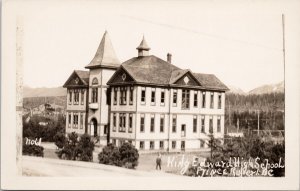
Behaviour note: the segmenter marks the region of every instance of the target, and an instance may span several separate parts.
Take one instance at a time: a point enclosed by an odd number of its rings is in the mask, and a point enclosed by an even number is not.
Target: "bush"
[[[114,145],[110,143],[108,145],[103,148],[102,152],[99,153],[98,157],[99,163],[103,164],[119,166],[122,166],[121,159],[120,161],[121,157],[119,150],[119,148]]]
[[[76,155],[80,161],[92,161],[93,159],[94,142],[91,140],[91,136],[87,134],[83,134],[80,138],[78,144],[76,148]]]
[[[138,165],[138,161],[139,155],[138,150],[130,143],[124,143],[119,149],[119,150],[121,157],[122,164],[126,166],[124,167],[130,168],[134,168]]]
[[[69,136],[65,139],[63,147],[57,152],[56,152],[59,158],[62,159],[73,160],[88,161],[92,161],[93,159],[94,142],[92,141],[90,135],[86,134],[83,134],[79,139],[78,136],[75,132],[73,132],[67,135]],[[56,137],[60,138],[61,134]],[[58,144],[61,144],[58,140]]]
[[[54,136],[55,145],[59,148],[63,148],[64,144],[65,146],[66,139],[65,135],[63,133],[59,132]]]
[[[138,160],[139,156],[138,151],[133,145],[129,143],[125,143],[119,148],[110,143],[111,144],[109,144],[103,148],[102,152],[100,152],[98,156],[99,162],[99,163],[104,164],[118,166],[123,166],[127,168],[135,168],[138,164]]]
[[[23,146],[22,153],[24,155],[35,156],[42,157],[44,156],[44,152],[42,151],[45,149],[41,146],[35,145],[28,145],[23,142]]]

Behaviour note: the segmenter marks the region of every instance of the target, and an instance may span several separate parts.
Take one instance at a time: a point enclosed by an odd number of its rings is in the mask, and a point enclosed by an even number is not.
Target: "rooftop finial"
[[[136,49],[138,50],[138,56],[148,56],[149,54],[149,50],[151,49],[148,45],[145,39],[144,35],[143,33],[143,38],[140,44]]]

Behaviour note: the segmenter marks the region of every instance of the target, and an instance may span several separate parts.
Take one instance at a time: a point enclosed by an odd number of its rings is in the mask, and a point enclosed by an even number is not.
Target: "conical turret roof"
[[[116,55],[110,39],[107,31],[105,31],[99,46],[95,55],[91,62],[85,67],[90,69],[93,68],[105,67],[110,68],[116,68],[120,66],[120,62],[117,57]]]
[[[147,43],[143,35],[143,38],[140,44],[136,49],[141,50],[150,50],[150,48]]]

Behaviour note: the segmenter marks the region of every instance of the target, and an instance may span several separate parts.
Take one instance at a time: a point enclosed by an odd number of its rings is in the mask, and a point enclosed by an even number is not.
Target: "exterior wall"
[[[190,103],[188,109],[182,109],[182,89],[171,89],[156,87],[149,87],[135,86],[133,96],[133,105],[125,104],[127,105],[120,105],[120,88],[118,88],[117,95],[117,104],[113,105],[114,92],[112,88],[111,101],[112,105],[111,110],[111,121],[113,121],[113,113],[117,115],[116,131],[113,131],[113,125],[111,122],[111,139],[115,140],[110,142],[118,143],[118,140],[136,140],[132,143],[140,150],[140,142],[144,142],[144,150],[150,150],[150,141],[154,142],[154,150],[160,150],[181,151],[181,142],[184,141],[186,150],[201,149],[207,148],[209,137],[209,119],[212,118],[213,122],[213,133],[216,138],[222,138],[224,134],[225,93],[214,92],[213,100],[213,108],[210,108],[210,101],[211,91],[205,91],[205,100],[206,98],[205,108],[202,107],[202,94],[203,90],[190,90]],[[133,133],[123,132],[118,132],[119,122],[119,113],[127,113],[125,114],[133,113],[135,123],[133,123]],[[160,119],[163,114],[164,118],[164,131],[160,133]],[[176,116],[176,132],[172,132],[172,124],[173,116]],[[201,119],[203,116],[205,120],[205,131],[201,133]],[[173,92],[177,90],[177,105],[173,104]],[[154,132],[150,132],[151,120],[151,116],[154,116]],[[164,104],[161,104],[161,91],[165,91],[165,100]],[[144,130],[142,133],[140,128],[141,124],[141,116],[144,116]],[[195,116],[197,120],[196,132],[193,132],[193,120]],[[151,102],[151,93],[154,89],[155,93],[155,103]],[[145,102],[141,102],[142,89],[145,89]],[[194,107],[194,93],[197,92],[197,106]],[[185,136],[182,137],[181,126],[185,124]],[[218,95],[221,94],[221,108],[218,108]],[[220,117],[220,132],[217,132],[217,121]],[[176,147],[172,148],[172,141],[176,141]],[[160,142],[163,141],[163,148],[160,148]],[[128,120],[126,117],[126,129],[128,126]],[[127,99],[129,98],[127,87]]]
[[[106,69],[100,68],[98,69],[91,69],[90,71],[89,88],[89,99],[88,104],[89,102],[88,117],[88,133],[92,135],[91,128],[91,120],[96,118],[97,122],[97,134],[100,135],[100,144],[106,144],[107,140],[107,133],[109,129],[109,106],[107,103],[107,93],[109,86],[105,85],[114,73],[116,71],[112,69]],[[98,93],[97,102],[97,109],[91,109],[90,105],[92,102],[92,90],[93,88],[97,88]],[[98,82],[96,85],[92,84],[94,79],[95,78],[96,78]],[[105,132],[105,125],[107,129],[107,132]]]
[[[85,132],[86,109],[87,89],[83,88],[76,88],[69,89],[68,87],[67,92],[67,100],[66,119],[66,133],[76,132],[76,133],[80,134],[84,134]],[[75,89],[77,91],[78,89],[79,93],[79,99],[78,103],[75,103],[75,101],[74,97],[75,97],[74,93]],[[74,115],[78,115],[78,121],[77,125],[75,124],[74,123]],[[72,97],[72,101],[70,101],[70,94]],[[82,96],[81,91],[84,91],[84,93]],[[82,102],[82,98],[83,96],[83,100]],[[71,118],[71,119],[68,118],[72,117]],[[69,93],[72,92],[71,94]]]

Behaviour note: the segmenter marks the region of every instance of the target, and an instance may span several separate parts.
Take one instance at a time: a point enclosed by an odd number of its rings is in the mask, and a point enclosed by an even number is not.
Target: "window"
[[[68,117],[68,125],[70,129],[72,122],[71,123],[72,118],[71,120],[71,114],[69,114]]]
[[[120,105],[126,105],[127,93],[127,88],[125,87],[121,87],[120,90]]]
[[[118,88],[116,87],[115,86],[114,91],[113,104],[116,105],[117,105],[117,96]]]
[[[132,128],[133,118],[133,114],[129,114],[129,127],[128,132],[131,133],[132,133]]]
[[[75,104],[78,104],[79,102],[79,90],[75,90],[74,93],[74,100]]]
[[[144,132],[145,118],[144,114],[141,114],[140,123],[140,132]]]
[[[80,129],[83,129],[83,114],[80,114]]]
[[[70,89],[69,94],[69,104],[72,104],[72,91]]]
[[[184,137],[185,137],[186,131],[186,126],[187,125],[183,124],[181,126],[181,136]]]
[[[193,119],[193,132],[196,133],[197,131],[197,116],[194,116]]]
[[[116,129],[116,114],[114,112],[113,117],[113,130],[115,133]]]
[[[163,88],[161,91],[161,105],[165,105],[165,91]]]
[[[112,144],[116,146],[116,139],[112,139]]]
[[[133,87],[130,87],[129,96],[129,105],[133,105]]]
[[[190,94],[190,90],[182,90],[182,109],[189,109],[189,103],[190,99],[189,98]]]
[[[119,132],[125,132],[126,130],[126,114],[124,113],[120,113],[119,116]]]
[[[200,140],[200,148],[204,148],[205,142],[206,141]]]
[[[173,115],[172,122],[172,131],[173,133],[176,132],[177,122],[177,116],[175,115]]]
[[[177,90],[174,90],[173,93],[173,106],[177,106]]]
[[[172,149],[175,149],[176,147],[176,141],[172,141]]]
[[[150,149],[153,150],[154,148],[154,141],[150,141]]]
[[[106,135],[108,131],[108,126],[106,125],[104,125],[104,135]]]
[[[81,93],[81,105],[84,105],[84,97],[85,93],[84,95],[85,91],[86,90],[82,90]]]
[[[211,92],[210,101],[210,108],[213,109],[214,107],[214,94],[215,93]]]
[[[160,123],[160,132],[164,132],[164,117],[166,116],[162,115],[161,114]]]
[[[206,96],[205,92],[202,92],[202,108],[205,108],[206,102]]]
[[[120,113],[119,116],[119,132],[122,132],[122,128],[123,122],[122,123],[123,118],[122,115],[124,114]]]
[[[151,91],[151,105],[155,105],[155,88],[152,88]]]
[[[164,149],[164,141],[160,141],[159,143],[159,147],[160,149]]]
[[[151,120],[150,125],[150,132],[154,132],[154,124],[155,120],[154,119],[154,115],[151,115],[151,119],[150,122]]]
[[[220,133],[221,131],[221,117],[218,117],[217,122],[217,132]]]
[[[222,100],[222,96],[220,92],[218,96],[218,109],[221,109]]]
[[[140,149],[144,149],[144,141],[140,141]]]
[[[98,101],[98,88],[92,88],[92,103],[97,103]]]
[[[203,116],[201,116],[201,133],[205,133],[205,117]]]
[[[73,117],[73,128],[78,128],[78,114],[74,114]]]
[[[145,104],[146,99],[145,101],[146,97],[145,99],[146,93],[146,92],[145,88],[142,88],[141,93],[141,100],[142,104]]]
[[[214,118],[210,117],[209,122],[209,133],[213,133],[213,119]]]
[[[97,85],[98,83],[98,79],[97,78],[93,78],[92,83],[92,85]]]
[[[181,150],[185,150],[185,141],[181,141]]]
[[[194,107],[197,107],[198,105],[198,92],[196,91],[194,91]]]

